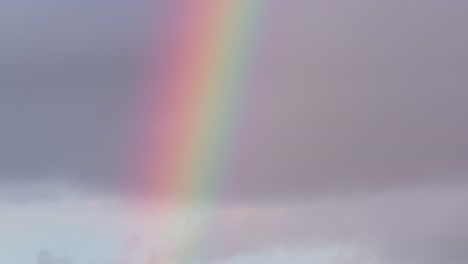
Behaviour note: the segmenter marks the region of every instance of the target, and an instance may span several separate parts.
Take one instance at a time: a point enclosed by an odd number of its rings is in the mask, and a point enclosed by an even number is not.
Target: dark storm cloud
[[[246,116],[233,171],[225,182],[225,196],[236,199],[259,199],[267,201],[335,193],[351,193],[389,187],[435,182],[459,182],[465,179],[468,161],[467,124],[464,117],[468,111],[468,96],[466,72],[468,68],[468,39],[465,33],[467,5],[464,1],[324,1],[298,1],[273,1],[257,56],[258,76],[249,92]],[[2,181],[28,183],[47,180],[75,182],[87,189],[114,188],[130,154],[129,148],[135,135],[137,103],[141,88],[137,80],[142,71],[139,65],[145,58],[152,33],[169,31],[170,25],[157,20],[166,13],[164,8],[149,8],[149,3],[162,7],[165,1],[77,1],[66,3],[49,0],[38,3],[23,1],[2,1],[0,20],[0,125],[0,173]],[[164,42],[165,34],[160,34],[155,39]],[[157,14],[149,17],[149,10],[155,10]]]

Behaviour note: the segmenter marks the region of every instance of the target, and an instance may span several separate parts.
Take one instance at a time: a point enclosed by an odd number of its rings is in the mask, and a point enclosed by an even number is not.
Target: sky
[[[141,101],[148,87],[145,81],[147,58],[156,54],[156,69],[164,67],[164,45],[171,32],[169,0],[42,0],[2,0],[0,4],[0,263],[32,264],[135,264],[172,263],[173,252],[200,251],[200,263],[227,264],[295,263],[342,264],[460,264],[468,262],[468,125],[465,118],[468,113],[468,39],[466,32],[468,2],[457,0],[273,0],[264,22],[265,32],[256,58],[261,66],[245,102],[248,106],[242,140],[238,142],[238,157],[233,161],[235,169],[227,172],[214,208],[187,201],[169,206],[161,206],[159,196],[140,196],[127,186],[129,178],[138,183],[138,176],[129,174],[142,116]],[[187,233],[211,226],[210,236],[190,245]],[[160,229],[167,222],[172,222],[170,231]]]

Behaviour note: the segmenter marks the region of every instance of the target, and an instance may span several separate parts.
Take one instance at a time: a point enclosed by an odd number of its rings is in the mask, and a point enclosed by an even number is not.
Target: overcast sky
[[[351,264],[460,264],[468,262],[468,37],[468,2],[459,0],[266,0],[269,11],[266,15],[255,62],[258,72],[244,102],[247,106],[242,123],[242,139],[236,147],[238,153],[221,186],[221,205],[212,212],[211,219],[216,227],[205,261],[222,264],[296,263]],[[183,234],[163,237],[148,224],[128,224],[168,217],[170,213],[151,204],[161,197],[146,197],[141,208],[127,206],[125,188],[138,136],[142,97],[148,88],[143,80],[148,56],[160,55],[178,10],[169,8],[170,0],[41,0],[1,0],[0,9],[0,262],[23,264],[146,264],[166,258],[165,253],[173,248],[186,247]],[[203,209],[195,207],[172,209],[184,215],[203,216]],[[164,67],[164,61],[157,59],[155,68]]]

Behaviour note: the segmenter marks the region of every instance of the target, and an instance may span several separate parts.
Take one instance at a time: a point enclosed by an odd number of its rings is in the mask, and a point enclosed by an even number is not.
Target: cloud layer
[[[468,125],[466,121],[468,94],[468,38],[466,34],[468,2],[453,0],[429,0],[421,1],[385,0],[329,1],[277,0],[270,3],[255,58],[255,77],[247,92],[231,165],[219,187],[223,203],[214,215],[214,235],[210,239],[212,250],[206,257],[213,261],[221,261],[243,253],[264,252],[281,246],[288,248],[305,247],[313,249],[347,245],[379,264],[460,264],[468,262],[468,207]],[[157,83],[158,69],[166,65],[161,55],[171,27],[166,17],[171,16],[169,1],[91,0],[60,2],[55,1],[7,0],[0,5],[0,201],[8,201],[8,210],[0,211],[3,220],[0,229],[22,231],[24,225],[34,237],[35,228],[49,226],[57,222],[87,227],[88,221],[70,210],[60,207],[53,213],[53,203],[69,199],[81,199],[87,194],[101,198],[110,194],[117,199],[123,196],[125,179],[139,180],[130,164],[139,132],[142,96],[147,88],[143,81],[148,57],[156,55],[154,78]],[[131,248],[116,257],[142,260],[161,257],[153,237],[145,237],[144,230],[139,230],[142,249]],[[44,250],[37,257],[37,264],[68,263]],[[100,223],[112,222],[127,214],[111,210],[108,216],[99,215]],[[32,208],[22,209],[10,201],[33,202]],[[183,250],[187,247],[182,241],[168,246]],[[24,233],[20,238],[41,247],[41,241],[29,241]],[[8,246],[13,242],[0,239],[0,245]]]
[[[247,98],[247,109],[238,146],[239,157],[223,188],[227,197],[270,200],[309,196],[313,194],[351,192],[426,182],[465,181],[468,147],[465,137],[468,131],[464,116],[468,112],[465,71],[468,65],[466,39],[464,32],[466,4],[459,1],[433,1],[417,2],[360,0],[352,3],[344,1],[273,1],[267,18],[257,63],[259,72]],[[136,84],[151,34],[156,36],[156,43],[164,43],[164,32],[170,29],[161,15],[167,7],[162,2],[152,8],[158,13],[154,28],[149,22],[149,2],[141,1],[131,5],[122,0],[111,4],[102,0],[63,5],[49,0],[38,6],[25,1],[6,1],[0,31],[7,37],[0,47],[2,76],[0,80],[2,130],[0,134],[0,160],[1,180],[27,182],[49,180],[70,182],[83,189],[113,189],[118,187],[120,177],[131,169],[125,167],[136,139],[138,127],[138,99],[144,87]]]
[[[468,198],[465,194],[468,190],[466,186],[449,186],[428,185],[418,187],[389,190],[377,193],[344,197],[332,197],[311,200],[307,202],[286,204],[249,206],[225,208],[219,211],[214,222],[211,218],[209,241],[204,234],[196,245],[185,239],[177,239],[172,246],[181,252],[185,250],[206,253],[206,257],[215,262],[230,259],[235,259],[268,252],[275,256],[275,251],[281,248],[292,251],[306,249],[310,252],[314,251],[323,252],[334,248],[343,253],[337,263],[367,263],[390,264],[410,263],[414,264],[433,263],[447,263],[461,264],[468,260],[466,242],[468,238],[467,210]],[[197,232],[198,226],[193,226],[189,231]],[[165,255],[156,248],[155,253]]]

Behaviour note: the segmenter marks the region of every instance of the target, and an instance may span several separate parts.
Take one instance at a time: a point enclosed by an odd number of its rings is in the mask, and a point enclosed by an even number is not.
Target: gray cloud
[[[468,146],[466,138],[468,128],[465,118],[468,97],[466,76],[468,47],[464,28],[468,6],[460,1],[363,1],[279,1],[279,6],[269,25],[271,33],[264,37],[259,68],[260,75],[250,93],[250,107],[245,115],[243,137],[237,142],[240,154],[231,178],[226,183],[225,190],[235,197],[252,197],[281,200],[290,197],[308,197],[315,194],[350,193],[400,186],[439,182],[458,182],[466,180]]]
[[[258,76],[248,95],[247,108],[233,170],[223,186],[226,197],[264,200],[308,197],[312,194],[349,193],[410,184],[464,181],[468,154],[466,114],[468,97],[466,76],[468,47],[465,31],[467,4],[460,1],[352,1],[275,1],[269,13],[257,56]],[[149,1],[111,1],[106,0],[59,3],[51,0],[35,4],[25,1],[4,1],[0,21],[0,33],[3,39],[0,45],[0,124],[0,173],[2,182],[68,181],[83,189],[115,189],[128,168],[125,164],[130,159],[138,128],[139,102],[144,87],[139,80],[152,33],[162,44],[170,27],[164,20],[165,6],[162,1],[154,8],[157,22],[150,23]]]
[[[2,128],[0,132],[0,177],[2,181],[17,181],[26,184],[37,181],[67,181],[86,186],[104,186],[115,180],[125,157],[125,150],[131,134],[133,109],[138,93],[138,76],[141,72],[140,61],[147,48],[144,40],[149,38],[147,9],[148,1],[89,1],[75,1],[64,3],[53,1],[35,2],[25,1],[2,1],[0,11],[0,124]]]

